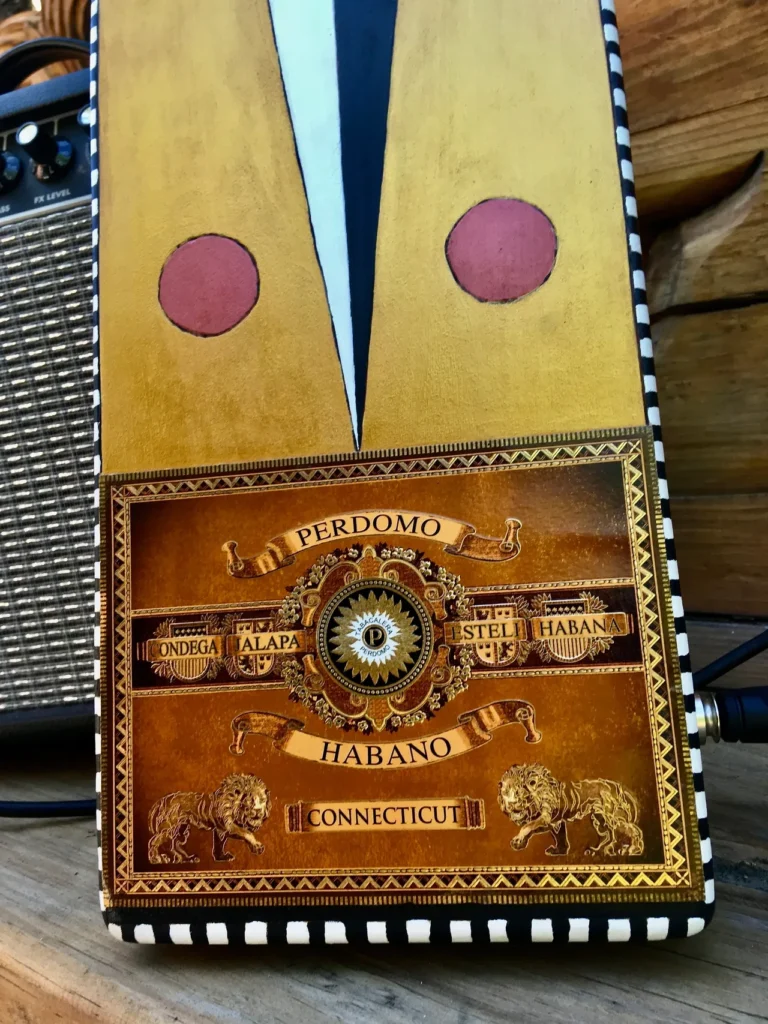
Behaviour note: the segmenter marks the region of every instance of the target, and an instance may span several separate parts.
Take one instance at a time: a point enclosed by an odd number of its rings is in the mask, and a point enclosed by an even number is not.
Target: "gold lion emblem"
[[[148,819],[151,836],[148,846],[149,861],[153,864],[170,863],[197,863],[200,859],[184,850],[192,827],[213,832],[213,856],[216,861],[230,861],[235,856],[225,849],[228,839],[238,839],[246,843],[253,853],[261,854],[265,847],[254,835],[269,816],[271,805],[269,791],[261,779],[252,775],[230,774],[213,793],[176,792],[163,796],[151,808]]]
[[[520,829],[509,844],[516,850],[524,849],[532,835],[550,833],[554,843],[544,851],[551,855],[565,855],[568,851],[567,823],[589,816],[600,841],[583,852],[589,856],[595,856],[604,851],[607,856],[640,856],[644,849],[643,833],[637,823],[638,805],[634,795],[617,782],[603,779],[586,780],[575,782],[560,782],[541,764],[512,765],[500,779],[498,799],[501,809]]]

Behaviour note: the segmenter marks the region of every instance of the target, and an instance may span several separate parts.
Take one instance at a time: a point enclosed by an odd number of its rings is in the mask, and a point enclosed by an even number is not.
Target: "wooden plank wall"
[[[768,616],[768,544],[763,536],[768,520],[768,173],[759,194],[743,221],[706,258],[654,323],[660,403],[684,597],[688,612]],[[763,0],[615,0],[622,44],[639,208],[647,247],[661,231],[717,202],[740,185],[757,153],[768,148],[768,22]]]

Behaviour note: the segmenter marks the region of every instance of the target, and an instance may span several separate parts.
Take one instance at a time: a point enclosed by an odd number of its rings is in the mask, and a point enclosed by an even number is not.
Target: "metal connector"
[[[715,694],[704,691],[695,693],[695,711],[700,745],[704,745],[708,737],[712,738],[714,742],[720,742],[721,736],[720,717]]]

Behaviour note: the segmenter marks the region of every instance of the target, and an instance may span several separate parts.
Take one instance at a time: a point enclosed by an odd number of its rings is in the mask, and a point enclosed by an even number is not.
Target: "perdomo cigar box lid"
[[[110,931],[128,941],[207,943],[616,941],[695,934],[712,916],[713,883],[688,659],[663,464],[615,17],[610,0],[531,5],[521,0],[318,1],[298,19],[286,0],[234,0],[211,22],[197,1],[179,14],[142,0],[93,12],[94,154],[100,488],[99,672],[100,856],[102,906]],[[131,46],[148,28],[168,47]]]

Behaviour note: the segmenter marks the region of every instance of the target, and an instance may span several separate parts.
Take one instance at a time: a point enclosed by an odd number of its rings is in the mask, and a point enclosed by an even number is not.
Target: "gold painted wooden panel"
[[[768,546],[765,542],[765,532],[768,519],[768,493],[753,494],[702,496],[672,499],[672,509],[684,602],[687,612],[717,614],[725,612],[737,615],[768,616]]]
[[[352,444],[351,426],[320,269],[317,261],[272,32],[267,0],[232,0],[217,7],[213,32],[208,2],[190,0],[182,7],[153,0],[131,0],[131,4],[105,3],[100,13],[100,320],[103,471],[111,472],[191,466],[350,450]],[[234,237],[251,251],[259,268],[260,296],[250,315],[226,334],[206,339],[182,332],[166,318],[158,302],[158,277],[167,257],[180,242],[210,232]]]
[[[763,304],[734,310],[666,318],[654,327],[657,376],[667,467],[672,495],[702,495],[762,491],[768,485],[768,307]]]
[[[521,0],[443,0],[438,21],[429,2],[402,0],[398,10],[378,244],[364,444],[368,447],[420,444],[629,425],[644,421],[627,260],[627,247],[599,5],[575,0],[559,3],[556,19],[547,5]],[[456,221],[473,205],[490,197],[514,197],[539,206],[554,223],[560,246],[551,278],[535,292],[509,304],[480,303],[455,284],[444,254],[445,239]]]

